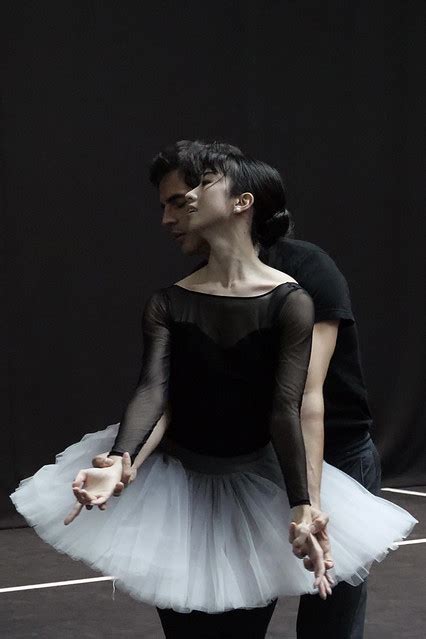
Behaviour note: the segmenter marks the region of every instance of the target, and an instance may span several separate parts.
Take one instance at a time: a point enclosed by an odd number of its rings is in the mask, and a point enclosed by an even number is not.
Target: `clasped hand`
[[[328,517],[318,509],[311,507],[311,514],[312,520],[310,523],[304,522],[299,523],[291,522],[289,532],[289,541],[292,545],[294,554],[298,557],[303,559],[304,566],[308,570],[314,572],[315,578],[314,584],[318,589],[318,593],[322,599],[326,599],[328,595],[332,594],[331,586],[335,584],[331,576],[326,572],[334,566],[334,562],[331,555],[331,548],[327,531]]]
[[[76,501],[75,505],[65,518],[63,523],[66,525],[70,524],[80,513],[83,507],[90,509],[97,505],[100,510],[105,510],[107,507],[107,501],[112,496],[119,496],[125,487],[133,481],[136,475],[136,469],[132,468],[129,453],[124,453],[123,457],[119,459],[114,459],[107,457],[107,454],[97,455],[92,461],[94,467],[80,470],[72,484],[72,488]]]

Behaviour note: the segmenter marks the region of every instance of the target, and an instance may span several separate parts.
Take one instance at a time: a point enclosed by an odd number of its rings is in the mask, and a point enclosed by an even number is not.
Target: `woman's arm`
[[[165,291],[157,291],[151,296],[146,305],[143,318],[143,337],[144,347],[141,372],[137,388],[126,409],[120,424],[119,430],[109,455],[112,457],[121,456],[128,451],[133,462],[145,445],[164,412],[167,404],[170,360],[170,321],[167,297]],[[150,448],[156,439],[151,440]]]
[[[144,348],[141,373],[137,389],[126,409],[111,451],[108,455],[114,463],[109,467],[86,469],[78,474],[73,486],[74,493],[79,503],[67,519],[71,522],[81,510],[80,506],[105,506],[106,501],[116,491],[117,485],[129,464],[128,460],[123,464],[123,454],[128,453],[133,462],[146,443],[147,446],[142,454],[144,459],[159,442],[160,427],[148,444],[149,439],[165,410],[167,404],[170,358],[170,321],[167,296],[165,292],[160,290],[151,295],[144,309],[143,322],[143,332]]]
[[[99,455],[92,459],[92,465],[96,468],[108,468],[112,466],[117,462],[121,469],[121,476],[114,489],[114,496],[119,496],[124,488],[135,478],[137,470],[142,464],[157,447],[161,441],[169,424],[169,416],[167,410],[162,416],[152,431],[144,445],[139,452],[134,460],[133,464],[130,463],[130,457],[127,462],[125,455],[121,456],[107,455],[107,453]]]
[[[305,448],[300,421],[300,410],[307,374],[310,357],[314,319],[314,306],[310,297],[302,288],[296,288],[287,294],[279,313],[278,326],[279,334],[275,381],[271,419],[271,438],[284,478],[290,507],[310,505],[307,476]],[[308,513],[310,509],[298,509],[297,514]]]

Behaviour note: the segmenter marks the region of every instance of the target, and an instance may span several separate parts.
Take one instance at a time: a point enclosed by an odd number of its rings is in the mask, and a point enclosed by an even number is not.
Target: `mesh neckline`
[[[224,299],[257,299],[263,297],[272,293],[281,287],[287,285],[298,286],[297,282],[292,282],[284,282],[278,285],[272,289],[262,294],[253,296],[235,296],[212,294],[204,292],[192,290],[184,287],[177,284],[173,284],[172,287],[175,287],[187,292],[195,294],[202,295],[209,297]]]

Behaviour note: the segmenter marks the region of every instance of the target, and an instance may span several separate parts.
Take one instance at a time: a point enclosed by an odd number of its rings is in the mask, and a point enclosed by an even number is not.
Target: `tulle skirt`
[[[42,539],[60,551],[116,579],[117,586],[139,600],[181,612],[193,610],[216,613],[232,609],[264,606],[277,597],[316,592],[313,586],[314,577],[293,554],[288,539],[290,508],[277,458],[270,444],[251,454],[230,458],[219,458],[200,455],[174,445],[155,451],[140,467],[136,478],[118,498],[111,497],[106,511],[84,509],[73,523],[64,527],[63,520],[75,502],[70,484],[80,469],[90,467],[93,456],[111,449],[118,427],[117,423],[101,431],[88,434],[57,456],[55,464],[43,466],[33,477],[23,480],[11,498],[16,507]],[[374,496],[352,478],[324,462],[321,495],[322,509],[330,515],[329,532],[335,564],[333,578],[356,585],[365,579],[373,561],[381,561],[397,542],[409,534],[416,521],[408,512],[386,500]]]

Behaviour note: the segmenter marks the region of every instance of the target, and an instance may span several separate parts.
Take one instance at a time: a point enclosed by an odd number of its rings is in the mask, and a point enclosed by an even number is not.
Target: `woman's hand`
[[[328,515],[324,514],[321,510],[312,506],[311,509],[312,521],[311,530],[321,547],[323,552],[326,571],[331,569],[334,565],[331,552],[331,546],[327,530],[327,526],[329,519]],[[312,571],[313,569],[312,563],[310,561],[306,556],[303,561],[305,568]],[[327,575],[330,585],[334,584],[332,577]]]
[[[93,506],[97,505],[103,511],[106,507],[106,503],[109,498],[113,494],[116,487],[120,482],[122,474],[122,460],[115,460],[111,467],[103,469],[91,468],[80,470],[72,484],[73,492],[77,500],[75,505],[63,521],[66,526],[73,521],[80,513],[84,506]]]
[[[137,468],[131,465],[131,461],[129,453],[125,452],[122,457],[122,473],[120,481],[116,485],[113,494],[115,496],[119,496],[127,485],[128,486],[136,477],[137,473]],[[92,465],[96,468],[107,468],[112,467],[115,462],[120,459],[117,457],[107,457],[108,453],[104,453],[98,455],[92,459]],[[93,506],[86,506],[90,510]]]
[[[314,586],[318,588],[319,596],[324,599],[332,594],[331,587],[333,582],[330,576],[325,571],[333,565],[331,558],[329,543],[326,555],[324,549],[314,533],[321,534],[327,524],[328,518],[321,513],[317,512],[309,506],[298,506],[292,509],[292,521],[289,532],[289,540],[293,547],[293,553],[300,558],[304,558],[304,562],[305,568],[314,572],[315,577]]]

